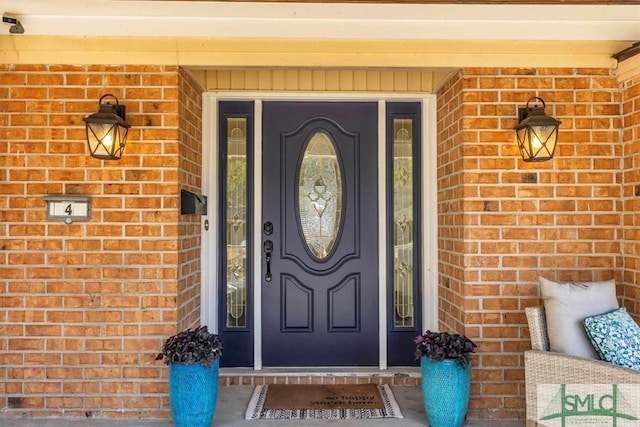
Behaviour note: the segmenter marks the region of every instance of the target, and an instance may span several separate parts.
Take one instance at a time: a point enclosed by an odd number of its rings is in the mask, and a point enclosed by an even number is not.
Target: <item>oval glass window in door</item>
[[[343,206],[342,202],[343,184],[339,162],[334,143],[325,132],[316,132],[311,137],[304,152],[299,171],[298,182],[298,219],[306,245],[313,256],[320,260],[326,259],[334,247],[340,230]]]

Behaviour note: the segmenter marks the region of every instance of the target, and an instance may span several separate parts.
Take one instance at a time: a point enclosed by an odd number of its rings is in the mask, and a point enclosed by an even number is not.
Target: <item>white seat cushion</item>
[[[618,308],[618,302],[616,296],[615,280],[596,282],[556,282],[540,277],[541,291],[544,303],[550,347],[551,351],[594,359],[599,359],[598,355],[592,345],[585,331],[583,323],[585,318],[610,312]]]

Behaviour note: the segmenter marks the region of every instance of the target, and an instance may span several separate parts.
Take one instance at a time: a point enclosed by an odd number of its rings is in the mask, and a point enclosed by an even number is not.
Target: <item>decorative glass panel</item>
[[[414,247],[413,234],[413,219],[414,206],[413,183],[414,172],[413,167],[413,146],[414,142],[413,129],[413,119],[393,119],[393,221],[394,267],[393,278],[394,300],[394,326],[399,327],[414,327],[414,262],[413,251]]]
[[[298,185],[299,219],[305,241],[312,254],[320,260],[325,259],[334,247],[339,231],[342,214],[342,177],[334,144],[327,134],[318,131],[312,136],[304,153],[300,170]]]
[[[247,118],[227,118],[226,161],[226,290],[226,326],[242,328],[247,327],[247,305],[246,301],[247,291],[246,263],[247,257],[246,249],[247,231]]]

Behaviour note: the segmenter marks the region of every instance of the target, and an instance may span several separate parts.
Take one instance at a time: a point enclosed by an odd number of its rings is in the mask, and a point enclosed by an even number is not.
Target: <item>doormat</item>
[[[245,413],[245,419],[287,419],[292,420],[315,419],[357,419],[380,418],[403,418],[398,405],[389,386],[372,384],[344,385],[295,385],[274,384],[256,386]]]

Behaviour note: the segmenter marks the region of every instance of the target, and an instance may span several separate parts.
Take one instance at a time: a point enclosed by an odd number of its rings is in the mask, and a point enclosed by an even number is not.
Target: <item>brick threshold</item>
[[[406,367],[383,370],[372,368],[355,368],[351,367],[339,368],[332,367],[328,368],[317,367],[319,368],[268,368],[260,370],[254,370],[250,368],[220,368],[219,384],[224,387],[235,386],[251,386],[267,384],[365,384],[370,383],[403,386],[419,386],[421,382],[421,372],[419,367]]]

